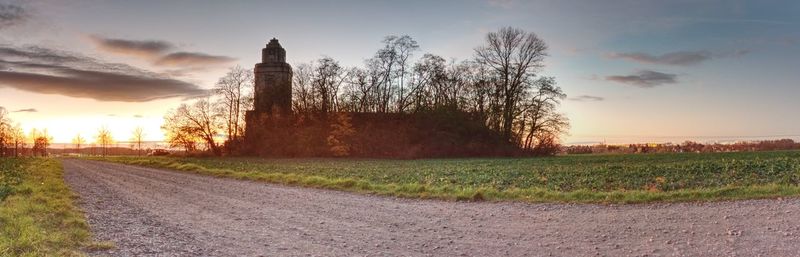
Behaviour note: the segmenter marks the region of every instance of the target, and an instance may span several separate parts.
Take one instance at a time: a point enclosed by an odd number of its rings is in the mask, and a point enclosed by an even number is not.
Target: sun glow
[[[145,141],[164,141],[164,135],[160,128],[163,122],[163,117],[123,117],[95,115],[93,116],[75,116],[49,117],[45,119],[30,119],[20,124],[27,135],[32,129],[42,130],[46,128],[49,135],[53,137],[53,143],[70,143],[79,133],[86,141],[86,143],[94,143],[99,129],[104,126],[111,132],[114,142],[125,142],[130,141],[133,134],[133,130],[139,126],[143,128]]]

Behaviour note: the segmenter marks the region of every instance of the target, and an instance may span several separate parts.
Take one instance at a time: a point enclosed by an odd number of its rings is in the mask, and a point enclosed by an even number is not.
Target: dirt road
[[[90,254],[118,256],[444,256],[769,256],[797,256],[800,252],[800,199],[743,201],[733,202],[607,206],[601,205],[446,202],[442,201],[398,199],[208,177],[162,170],[83,160],[64,159],[65,179],[77,194],[97,240],[115,241],[116,249]]]

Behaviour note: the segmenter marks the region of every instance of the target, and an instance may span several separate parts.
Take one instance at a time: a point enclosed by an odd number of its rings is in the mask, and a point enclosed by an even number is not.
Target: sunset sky
[[[504,0],[448,1],[216,1],[18,1],[0,0],[0,105],[11,112],[11,117],[26,129],[47,128],[57,142],[67,142],[79,132],[89,139],[103,124],[111,130],[116,140],[127,141],[135,125],[145,127],[147,140],[163,140],[160,126],[166,111],[210,88],[229,66],[240,65],[249,69],[260,59],[260,51],[272,36],[278,38],[287,52],[287,61],[294,65],[328,55],[346,66],[358,66],[380,48],[383,36],[409,34],[422,46],[416,57],[431,53],[459,60],[471,58],[476,47],[482,44],[486,33],[507,25],[536,33],[551,46],[543,75],[554,76],[568,96],[561,109],[571,121],[570,135],[564,138],[564,143],[616,143],[695,140],[708,141],[735,139],[800,138],[800,1],[526,1]]]

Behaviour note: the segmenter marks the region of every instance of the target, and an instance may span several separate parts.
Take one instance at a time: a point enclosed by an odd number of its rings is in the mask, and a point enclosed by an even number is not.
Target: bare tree
[[[482,121],[486,122],[489,110],[491,109],[491,105],[494,101],[491,99],[493,90],[493,79],[486,66],[478,62],[464,62],[464,65],[468,71],[465,75],[467,80],[469,81],[466,90],[467,98],[465,110],[474,114]]]
[[[318,60],[314,70],[313,83],[314,94],[319,100],[320,104],[320,108],[318,111],[323,114],[331,112],[338,112],[338,101],[339,90],[342,84],[346,79],[346,75],[345,70],[341,67],[337,61],[329,57],[325,57]]]
[[[8,146],[13,139],[12,134],[11,136],[12,131],[11,120],[8,116],[8,113],[4,107],[0,107],[0,157],[8,155],[7,150],[8,152]]]
[[[355,67],[351,69],[343,92],[346,96],[345,98],[347,102],[342,103],[344,106],[348,106],[348,111],[359,112],[369,112],[375,110],[373,94],[379,80],[365,69]]]
[[[445,71],[446,67],[446,61],[442,57],[431,54],[426,54],[414,65],[413,72],[413,81],[411,90],[413,97],[414,112],[423,109],[431,109],[443,103],[444,81],[446,77]]]
[[[296,66],[293,72],[293,87],[292,85],[293,93],[293,107],[295,112],[300,113],[310,113],[315,107],[312,84],[313,82],[313,68],[312,64],[306,63],[296,65]]]
[[[387,37],[385,41],[393,50],[396,54],[396,58],[395,58],[397,70],[397,75],[395,76],[399,78],[397,97],[397,111],[403,113],[407,105],[408,93],[406,89],[406,77],[409,64],[409,60],[415,51],[419,49],[418,43],[408,35],[404,35],[399,37],[391,36]]]
[[[221,117],[213,111],[212,105],[208,99],[201,99],[191,105],[183,104],[178,108],[172,111],[165,116],[165,123],[161,128],[167,132],[168,139],[172,145],[181,144],[188,146],[186,143],[195,140],[199,140],[203,142],[208,150],[209,150],[215,155],[221,155],[221,151],[216,141],[216,137],[219,131],[223,127]]]
[[[106,126],[103,126],[99,128],[95,137],[95,142],[100,145],[101,149],[101,153],[104,158],[108,153],[108,148],[112,143],[113,145],[113,138],[111,134],[111,133]]]
[[[386,36],[388,37],[384,40],[385,46],[377,52],[373,58],[367,60],[367,68],[381,78],[375,89],[375,96],[377,107],[377,112],[382,113],[390,112],[390,109],[394,88],[393,80],[396,73],[397,53],[393,43],[395,36]]]
[[[14,152],[13,157],[17,157],[21,154],[20,150],[25,148],[26,142],[26,137],[24,132],[19,123],[18,123],[12,127],[10,131],[10,136],[11,134],[12,141],[14,148]]]
[[[565,132],[569,125],[568,121],[565,116],[558,113],[556,109],[560,103],[566,96],[560,88],[556,86],[555,81],[552,77],[544,77],[532,82],[534,83],[533,90],[528,100],[522,109],[523,114],[519,122],[518,133],[522,139],[520,140],[521,148],[531,150],[542,149],[556,143],[558,137]],[[551,151],[548,147],[547,152]]]
[[[142,145],[144,138],[145,134],[143,128],[139,126],[132,131],[132,135],[131,140],[134,145],[136,145],[137,153],[137,155],[141,156]]]
[[[80,155],[81,153],[81,147],[84,143],[85,145],[85,139],[79,134],[77,134],[72,140],[72,144],[73,144],[77,154]]]
[[[218,81],[213,88],[213,92],[219,97],[217,103],[221,110],[225,119],[225,129],[229,141],[239,138],[244,135],[244,117],[248,99],[252,99],[253,88],[254,84],[254,77],[253,73],[239,66],[235,66],[229,70],[227,74]]]
[[[490,67],[497,77],[494,96],[499,104],[497,108],[500,113],[498,125],[498,129],[506,140],[511,140],[514,121],[520,113],[518,109],[526,88],[526,81],[535,76],[537,71],[544,65],[543,61],[547,54],[547,44],[535,34],[526,32],[520,29],[505,27],[496,32],[492,32],[487,35],[485,45],[475,49],[475,57],[479,63],[483,63]]]

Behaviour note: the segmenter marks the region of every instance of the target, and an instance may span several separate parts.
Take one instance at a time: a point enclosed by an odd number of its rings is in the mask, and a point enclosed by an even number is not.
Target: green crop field
[[[286,159],[218,158],[140,157],[110,157],[102,160],[154,167],[167,168],[210,175],[285,184],[405,197],[432,198],[466,200],[518,200],[536,202],[578,202],[639,203],[644,202],[743,199],[791,196],[800,194],[800,151],[779,151],[774,152],[717,153],[701,154],[578,155],[541,158],[430,159],[416,160],[335,159]]]

